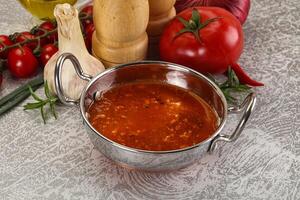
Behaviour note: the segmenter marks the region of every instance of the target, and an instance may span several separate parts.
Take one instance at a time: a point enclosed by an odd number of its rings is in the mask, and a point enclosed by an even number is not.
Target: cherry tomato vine
[[[27,78],[31,77],[36,74],[38,70],[38,66],[44,67],[49,59],[58,51],[58,42],[57,25],[55,20],[50,20],[42,23],[34,27],[28,31],[14,33],[8,36],[6,35],[0,35],[0,87],[2,82],[3,77],[2,72],[7,69],[11,72],[9,73],[16,78]],[[83,34],[85,39],[86,45],[89,51],[91,50],[91,37],[94,30],[93,20],[92,15],[92,8],[94,8],[90,5],[83,8],[80,12],[79,17],[81,24]]]

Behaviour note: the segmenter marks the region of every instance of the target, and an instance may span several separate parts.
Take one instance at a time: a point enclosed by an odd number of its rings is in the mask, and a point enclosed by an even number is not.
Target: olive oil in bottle
[[[76,3],[77,0],[18,0],[32,15],[40,19],[52,19],[54,18],[53,13],[54,7],[55,9],[56,4],[68,3],[72,5]]]

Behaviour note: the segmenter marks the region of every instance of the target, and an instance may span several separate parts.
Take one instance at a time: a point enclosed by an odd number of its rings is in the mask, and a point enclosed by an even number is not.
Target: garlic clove
[[[53,94],[57,94],[55,88],[54,81],[54,77],[55,65],[58,58],[61,54],[66,53],[70,53],[74,55],[78,60],[81,66],[84,73],[94,76],[105,70],[103,64],[97,59],[91,55],[89,53],[86,48],[80,26],[77,9],[69,4],[57,4],[54,10],[54,16],[56,17],[58,32],[59,51],[54,55],[51,58],[46,65],[44,69],[44,80],[48,82],[49,88]],[[78,77],[74,68],[71,62],[68,59],[64,64],[62,71],[62,85],[64,92],[66,96],[75,100],[79,99],[81,94],[87,83],[88,82],[83,80]]]

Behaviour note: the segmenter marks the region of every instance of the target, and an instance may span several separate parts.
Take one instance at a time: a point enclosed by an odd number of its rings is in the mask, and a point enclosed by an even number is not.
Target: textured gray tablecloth
[[[300,0],[254,0],[249,18],[244,27],[246,41],[244,52],[239,63],[254,77],[264,82],[266,86],[256,90],[258,95],[258,102],[255,112],[242,135],[237,141],[231,144],[222,145],[214,155],[204,155],[201,160],[189,167],[181,170],[169,173],[146,173],[126,170],[112,163],[94,149],[86,134],[77,108],[58,107],[59,120],[50,119],[48,125],[43,125],[39,112],[24,112],[21,105],[6,115],[0,118],[0,199],[114,199],[118,200],[125,199],[243,199],[300,199],[300,18]],[[28,28],[28,21],[30,17],[16,1],[10,0],[0,0],[0,34],[7,34],[17,31],[22,31]],[[12,79],[6,75],[0,94],[2,96],[23,83]],[[230,133],[236,124],[238,117],[232,116],[227,126],[226,133]],[[44,93],[39,89],[38,94]]]

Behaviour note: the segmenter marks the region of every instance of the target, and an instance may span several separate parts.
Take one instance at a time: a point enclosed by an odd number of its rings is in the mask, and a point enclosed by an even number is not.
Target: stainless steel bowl
[[[216,146],[219,141],[231,142],[236,140],[241,133],[255,105],[256,98],[254,93],[249,94],[241,105],[236,107],[228,107],[226,100],[223,94],[217,86],[213,82],[203,75],[189,68],[171,63],[156,61],[144,61],[117,66],[106,70],[93,78],[89,75],[83,72],[77,59],[71,54],[66,53],[60,56],[57,62],[55,72],[55,85],[58,96],[62,103],[72,106],[79,104],[82,118],[88,134],[92,142],[101,153],[110,159],[121,165],[131,168],[152,171],[165,171],[178,169],[189,165],[195,161],[202,155],[207,152],[213,152]],[[132,82],[146,80],[162,82],[178,86],[192,91],[205,100],[208,104],[214,108],[219,118],[219,126],[215,133],[204,141],[192,146],[182,149],[167,151],[150,151],[131,148],[117,143],[107,138],[93,128],[88,119],[87,110],[91,104],[101,92],[106,91],[117,84]],[[66,59],[72,62],[79,77],[89,82],[83,91],[79,102],[70,99],[64,95],[61,85],[61,70]],[[221,132],[226,122],[228,113],[239,113],[243,111],[241,119],[232,134],[224,136]]]

